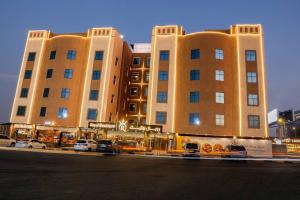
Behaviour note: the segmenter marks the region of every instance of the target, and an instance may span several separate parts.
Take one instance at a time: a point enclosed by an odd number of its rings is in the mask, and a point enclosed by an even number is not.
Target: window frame
[[[198,69],[193,69],[191,70],[190,71],[190,81],[196,81],[200,80],[200,70]]]
[[[224,60],[224,50],[219,48],[218,48],[216,49],[215,50],[215,59],[218,60]]]
[[[224,104],[225,102],[225,93],[223,92],[216,92],[215,95],[215,102],[218,104]],[[222,100],[223,101],[220,101],[220,97]]]
[[[155,123],[158,124],[166,124],[167,122],[167,112],[161,111],[157,111],[156,114],[155,119]],[[164,120],[159,120],[162,119]]]
[[[67,53],[67,59],[70,60],[75,60],[76,58],[77,53],[76,50],[68,50]]]
[[[19,105],[17,108],[16,116],[25,116],[26,114],[26,106],[22,105]]]
[[[168,71],[164,70],[160,70],[159,73],[158,80],[161,81],[168,81],[169,76],[168,75]]]
[[[97,101],[99,98],[99,90],[90,90],[89,96],[89,100],[92,101]],[[92,97],[97,97],[95,98],[90,98]]]
[[[59,107],[58,110],[57,117],[60,119],[67,119],[68,117],[68,108],[66,107]],[[66,116],[64,116],[63,110],[64,111]]]
[[[215,117],[215,125],[218,126],[224,126],[225,124],[225,116],[222,114],[216,114]]]
[[[95,53],[94,60],[103,60],[104,52],[103,50],[96,50]]]
[[[215,80],[218,81],[224,82],[225,80],[225,75],[224,70],[215,70]]]
[[[191,49],[191,53],[190,58],[192,60],[200,59],[201,55],[200,49],[196,48],[198,49]]]
[[[258,115],[248,115],[248,128],[251,129],[260,129],[260,116]],[[254,120],[255,117],[257,120]],[[254,123],[258,122],[257,123],[257,124]],[[253,125],[258,125],[256,126]],[[252,117],[252,121],[251,119]]]
[[[46,115],[47,109],[48,108],[43,106],[40,108],[40,112],[39,116],[41,117],[45,117]]]
[[[71,92],[70,88],[62,88],[61,91],[61,97],[60,95],[61,99],[69,99],[70,98],[70,94]]]
[[[256,50],[245,50],[245,56],[246,62],[256,62],[257,59]]]
[[[168,101],[168,92],[166,91],[158,91],[157,94],[157,103],[167,103]]]
[[[160,50],[159,55],[159,61],[169,61],[170,57],[170,51],[168,50]]]
[[[94,108],[88,108],[87,113],[86,119],[91,121],[92,120],[96,121],[98,116],[98,109]],[[90,118],[92,116],[95,118]],[[91,113],[91,112],[95,112],[96,113]],[[92,114],[94,115],[91,115]]]
[[[64,78],[67,79],[72,79],[73,78],[73,74],[74,70],[70,68],[68,68],[64,70]]]
[[[200,101],[200,92],[198,91],[190,91],[189,100],[190,103],[199,103]]]
[[[198,113],[189,113],[189,125],[192,126],[199,126],[201,123],[200,114]]]
[[[247,97],[248,102],[248,106],[259,106],[259,98],[258,94],[248,94]],[[252,98],[255,96],[256,96],[256,98]]]
[[[247,72],[247,83],[252,83],[250,84],[254,83],[257,83],[257,73],[255,72],[249,72],[251,71]],[[255,76],[252,75],[256,74],[255,75]],[[255,82],[254,80],[255,78]]]
[[[20,98],[27,98],[28,97],[29,88],[21,88],[21,92],[20,92]],[[24,94],[26,94],[24,95]],[[25,92],[25,93],[24,93]]]

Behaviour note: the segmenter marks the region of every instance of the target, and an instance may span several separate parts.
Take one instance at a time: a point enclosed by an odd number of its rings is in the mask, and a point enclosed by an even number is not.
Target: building
[[[155,26],[152,30],[152,44],[143,43],[131,45],[127,44],[119,32],[113,28],[92,28],[85,33],[57,34],[43,30],[29,31],[26,44],[10,120],[17,128],[27,132],[48,131],[50,135],[54,132],[72,133],[78,131],[87,133],[91,123],[113,123],[123,120],[130,125],[138,126],[142,124],[161,126],[163,132],[176,134],[183,137],[205,136],[218,137],[261,138],[268,138],[266,86],[264,55],[263,30],[261,25],[253,24],[234,25],[225,30],[208,30],[186,34],[182,26],[173,25],[167,26]]]

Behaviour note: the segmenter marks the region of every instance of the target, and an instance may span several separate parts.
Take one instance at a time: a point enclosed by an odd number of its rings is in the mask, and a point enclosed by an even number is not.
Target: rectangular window
[[[46,79],[51,78],[52,78],[53,70],[54,69],[49,69],[47,70]]]
[[[25,70],[24,79],[31,79],[32,75],[32,70]]]
[[[66,119],[68,116],[68,109],[65,107],[59,107],[58,112],[58,118],[62,119]]]
[[[191,70],[190,73],[190,80],[200,80],[200,70]]]
[[[200,118],[199,113],[190,113],[189,116],[189,124],[192,125],[200,125]]]
[[[87,120],[96,120],[97,119],[98,111],[97,109],[93,109],[89,108],[87,114]]]
[[[199,59],[200,57],[200,49],[192,49],[191,52],[191,59]]]
[[[114,86],[116,83],[116,78],[117,78],[114,74],[113,81]]]
[[[256,61],[256,51],[254,50],[247,50],[245,51],[246,57],[246,61],[251,62]]]
[[[68,60],[75,60],[76,58],[76,51],[74,50],[68,50],[67,57]]]
[[[34,52],[29,52],[27,61],[34,61],[36,56],[36,53]]]
[[[135,103],[130,103],[129,102],[128,111],[132,112],[136,112],[137,110],[137,104]]]
[[[144,90],[144,97],[147,97],[148,95],[148,87],[145,87]]]
[[[160,103],[166,103],[167,101],[167,95],[168,97],[167,92],[163,91],[159,91],[157,94],[157,102]]]
[[[169,51],[167,50],[161,50],[160,53],[160,61],[168,61],[169,59]]]
[[[215,79],[218,81],[224,81],[224,71],[222,70],[216,70],[215,75]]]
[[[167,81],[168,79],[168,71],[159,71],[159,81]]]
[[[45,117],[47,108],[45,107],[41,107],[40,110],[40,115],[41,117]]]
[[[19,116],[25,116],[26,110],[26,106],[18,106],[17,112],[16,115]]]
[[[55,60],[56,56],[56,51],[51,51],[50,54],[50,58],[48,59],[52,60]]]
[[[116,57],[115,62],[115,66],[119,65],[118,64],[119,59],[120,58]]]
[[[166,124],[167,117],[167,113],[165,112],[156,112],[156,124]]]
[[[200,100],[200,92],[198,91],[193,91],[191,92],[190,93],[190,103],[198,103]]]
[[[62,88],[61,93],[61,98],[66,99],[68,99],[70,95],[70,89],[66,88]]]
[[[146,71],[145,74],[145,82],[148,83],[149,81],[149,71]]]
[[[146,62],[146,67],[149,67],[150,65],[151,60],[150,57],[147,57]]]
[[[216,114],[216,125],[219,126],[224,126],[224,115]]]
[[[223,60],[224,58],[224,51],[221,49],[216,49],[215,52],[215,58],[218,60]]]
[[[248,105],[251,106],[258,106],[258,95],[256,94],[248,94]]]
[[[72,79],[73,75],[73,69],[65,69],[64,72],[64,78],[68,79]]]
[[[103,51],[95,51],[95,60],[103,60]]]
[[[139,82],[140,80],[140,72],[138,71],[132,71],[131,73],[131,77],[130,77],[132,82]]]
[[[92,79],[93,80],[100,80],[101,76],[101,71],[99,70],[93,70]]]
[[[91,90],[90,93],[89,100],[95,100],[93,101],[98,100],[99,90]]]
[[[143,113],[146,113],[147,111],[147,105],[146,101],[143,105]]]
[[[141,59],[140,57],[133,57],[133,65],[140,65]]]
[[[260,128],[260,117],[257,115],[248,115],[248,128]]]
[[[220,92],[216,92],[216,103],[219,103],[224,104],[224,93]]]
[[[26,98],[28,95],[28,88],[22,88],[21,91],[20,97],[22,98]]]
[[[250,83],[256,83],[257,81],[257,77],[256,72],[247,72],[247,82]]]
[[[112,94],[111,97],[111,103],[115,102],[114,101],[114,96],[116,95]]]
[[[136,87],[131,87],[130,90],[130,95],[133,96],[137,96],[138,94],[138,88]]]
[[[44,88],[43,95],[44,98],[47,98],[49,95],[50,88]]]

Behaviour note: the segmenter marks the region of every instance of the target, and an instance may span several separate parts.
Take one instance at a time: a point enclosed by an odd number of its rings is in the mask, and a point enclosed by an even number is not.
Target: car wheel
[[[15,147],[15,143],[13,143],[15,142],[11,143],[10,147]]]

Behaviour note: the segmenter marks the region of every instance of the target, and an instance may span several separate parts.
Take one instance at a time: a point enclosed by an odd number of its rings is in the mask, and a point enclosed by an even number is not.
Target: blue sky
[[[151,28],[155,25],[178,24],[184,26],[186,32],[200,31],[204,29],[216,29],[229,28],[231,24],[246,23],[262,23],[265,31],[265,43],[268,89],[269,109],[277,108],[284,109],[300,109],[300,67],[298,58],[300,58],[300,22],[300,0],[254,0],[248,1],[226,0],[213,0],[207,1],[193,0],[175,0],[171,1],[155,0],[118,0],[97,1],[61,0],[35,0],[18,1],[14,0],[0,0],[0,6],[0,101],[0,122],[7,122],[9,118],[26,38],[27,30],[32,29],[48,29],[56,33],[75,32],[84,32],[89,28],[93,27],[112,26],[116,28],[123,34],[128,42],[150,42],[151,36]]]

